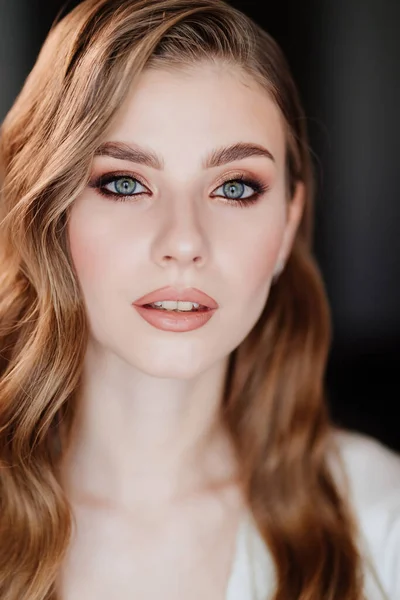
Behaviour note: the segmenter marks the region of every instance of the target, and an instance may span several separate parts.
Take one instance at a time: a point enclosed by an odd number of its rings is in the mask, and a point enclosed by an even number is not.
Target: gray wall
[[[1,122],[20,89],[32,62],[34,48],[32,31],[30,27],[31,15],[31,8],[28,3],[20,0],[0,0],[0,122]]]
[[[333,1],[321,0],[320,31],[324,41],[320,46],[320,61],[318,93],[329,130],[330,149],[325,158],[324,203],[321,218],[322,233],[318,244],[323,247],[324,267],[331,294],[334,298],[337,333],[367,342],[371,337],[378,339],[400,337],[400,194],[399,190],[400,82],[399,60],[400,56],[400,1],[337,0]]]

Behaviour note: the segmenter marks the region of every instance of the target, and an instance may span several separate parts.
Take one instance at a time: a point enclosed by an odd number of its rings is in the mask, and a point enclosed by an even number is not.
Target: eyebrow
[[[253,156],[264,156],[275,163],[275,158],[268,149],[258,144],[240,142],[228,146],[215,149],[208,153],[202,162],[202,168],[207,169],[220,166],[236,160],[241,160]],[[130,145],[120,142],[106,142],[98,147],[95,152],[95,156],[109,156],[118,159],[141,164],[159,170],[164,170],[164,162],[162,158],[152,151],[145,150],[136,145]]]

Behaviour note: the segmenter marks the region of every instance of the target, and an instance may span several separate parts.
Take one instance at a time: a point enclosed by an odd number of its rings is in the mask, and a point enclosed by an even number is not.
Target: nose
[[[188,198],[182,198],[170,204],[166,210],[164,216],[160,220],[160,228],[153,246],[153,260],[162,267],[164,267],[172,263],[182,267],[188,266],[194,263],[199,267],[205,264],[208,254],[208,241],[206,235],[204,220],[204,216],[201,218],[199,206]]]

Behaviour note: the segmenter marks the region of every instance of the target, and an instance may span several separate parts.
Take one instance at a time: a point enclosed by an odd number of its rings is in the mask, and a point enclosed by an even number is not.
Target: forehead
[[[239,142],[254,142],[266,146],[274,156],[277,165],[283,165],[285,153],[285,138],[283,120],[279,109],[266,90],[244,74],[238,67],[207,63],[183,69],[150,69],[143,72],[121,107],[107,133],[105,141],[116,141],[141,144],[163,155],[166,167],[176,162],[182,165],[198,162],[199,158],[212,147]]]

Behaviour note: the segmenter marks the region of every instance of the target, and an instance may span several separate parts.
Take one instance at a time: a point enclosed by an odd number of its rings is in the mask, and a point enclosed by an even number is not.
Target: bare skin
[[[161,598],[174,599],[198,599],[223,600],[225,596],[234,557],[237,531],[240,515],[241,498],[232,484],[217,493],[207,493],[203,491],[168,508],[163,513],[160,507],[157,515],[136,512],[131,514],[118,507],[100,507],[97,503],[81,501],[74,503],[74,511],[77,519],[78,535],[71,546],[61,580],[62,600],[70,600],[80,598],[102,600],[113,598],[124,600],[139,598],[154,600]]]
[[[288,257],[303,208],[303,189],[299,186],[292,202],[287,204],[285,181],[285,139],[280,113],[267,94],[235,69],[216,65],[199,65],[189,72],[146,71],[125,103],[103,141],[136,144],[163,157],[164,170],[106,156],[94,157],[92,178],[112,172],[140,178],[142,195],[120,203],[89,186],[72,206],[68,232],[73,260],[83,291],[91,330],[85,361],[73,442],[63,464],[63,483],[72,505],[77,525],[58,583],[60,600],[197,599],[224,600],[235,554],[238,528],[245,508],[238,477],[238,469],[231,443],[218,415],[229,356],[253,328],[266,303],[274,272]],[[164,285],[199,288],[216,299],[220,308],[206,325],[186,333],[163,332],[146,323],[131,307],[133,300]],[[227,202],[220,186],[241,174],[255,178],[270,188],[244,209]],[[205,170],[201,161],[211,150],[241,142],[265,146],[275,159],[254,155]],[[245,196],[255,191],[246,187]]]

